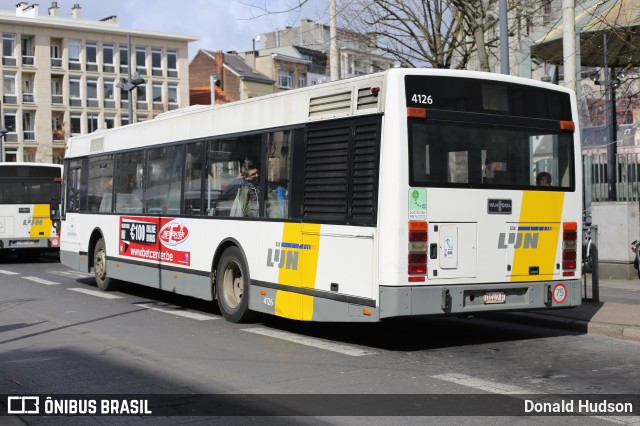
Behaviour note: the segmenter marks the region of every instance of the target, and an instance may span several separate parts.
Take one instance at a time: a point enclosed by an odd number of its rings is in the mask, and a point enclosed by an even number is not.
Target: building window
[[[97,78],[87,78],[86,83],[87,103],[87,107],[99,107],[98,92],[98,82]]]
[[[146,75],[147,73],[146,54],[146,48],[144,47],[136,47],[136,71],[141,75]]]
[[[298,75],[298,87],[302,88],[307,86],[307,75],[302,73]]]
[[[170,83],[169,85],[168,83],[168,91],[167,95],[169,104],[177,104],[178,102],[178,85],[174,83]]]
[[[52,100],[52,104],[62,105],[64,102],[62,90],[62,80],[60,79],[52,79],[51,84]]]
[[[279,86],[283,88],[293,88],[293,72],[291,71],[284,70],[280,70],[278,71],[279,77]]]
[[[126,45],[120,45],[119,48],[119,54],[120,72],[123,73],[128,73],[129,63],[129,58],[130,60],[128,46]]]
[[[156,103],[162,103],[162,83],[153,83],[152,86],[152,94],[153,102]]]
[[[62,68],[63,66],[61,51],[61,46],[57,40],[58,39],[51,39],[50,51],[51,63],[52,68]]]
[[[120,120],[121,126],[128,125],[129,123],[129,116],[127,115],[122,115]]]
[[[23,135],[24,141],[35,141],[36,139],[34,125],[35,118],[33,113],[29,112],[25,112],[23,115]]]
[[[115,108],[115,93],[114,95],[115,88],[113,79],[103,79],[103,90],[104,108]]]
[[[86,42],[86,71],[98,71],[97,56],[98,50],[97,43],[93,42]]]
[[[167,50],[167,67],[168,77],[176,77],[178,76],[177,65],[177,60],[178,56],[176,50]]]
[[[7,104],[17,104],[16,83],[16,73],[4,73],[3,78],[3,102]]]
[[[7,129],[9,133],[16,133],[16,112],[14,111],[9,110],[5,110],[4,115],[4,125],[6,129]]]
[[[148,109],[147,98],[147,88],[146,84],[142,84],[138,86],[137,86],[135,90],[135,93],[137,101],[137,108],[146,110]]]
[[[152,48],[152,75],[155,76],[162,76],[162,49],[158,48]]]
[[[70,123],[71,129],[70,127],[71,135],[73,136],[81,134],[81,115],[79,114],[71,114],[70,117]]]
[[[103,71],[106,72],[112,73],[115,71],[114,62],[114,46],[111,44],[103,44]]]
[[[92,133],[98,129],[98,121],[99,115],[98,113],[90,112],[91,113],[87,113],[87,125],[88,133]]]
[[[69,90],[70,106],[82,106],[81,97],[81,81],[79,77],[69,78]]]
[[[81,70],[80,55],[81,51],[81,47],[80,40],[68,40],[68,46],[69,68],[71,70]]]
[[[104,121],[106,130],[107,129],[111,129],[115,127],[115,116],[105,116]]]
[[[2,54],[3,58],[2,65],[16,66],[16,54],[15,50],[16,46],[16,36],[13,34],[2,34]]]

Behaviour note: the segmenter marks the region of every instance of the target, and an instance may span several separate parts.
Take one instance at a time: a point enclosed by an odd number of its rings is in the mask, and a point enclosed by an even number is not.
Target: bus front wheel
[[[96,284],[99,289],[105,291],[111,291],[116,289],[117,285],[115,280],[107,275],[107,260],[104,239],[100,238],[96,244],[94,251],[93,264]]]
[[[246,322],[252,316],[248,306],[249,280],[248,270],[240,250],[236,247],[229,247],[223,254],[218,264],[216,274],[216,290],[219,308],[225,319],[231,322]]]

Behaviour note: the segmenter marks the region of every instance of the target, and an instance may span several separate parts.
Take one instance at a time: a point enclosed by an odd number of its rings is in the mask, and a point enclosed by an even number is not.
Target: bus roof
[[[219,135],[239,134],[256,129],[273,129],[293,126],[315,121],[384,112],[386,91],[393,83],[401,80],[407,75],[444,76],[490,80],[521,84],[570,93],[569,89],[547,83],[525,78],[494,73],[461,70],[435,69],[394,68],[383,72],[291,90],[221,105],[195,105],[162,113],[152,120],[132,124],[107,130],[101,129],[93,133],[73,137],[69,140],[65,156],[69,158],[130,149],[132,141],[136,141],[137,146],[150,146],[177,141],[196,140]],[[379,93],[373,94],[372,87],[380,88]]]

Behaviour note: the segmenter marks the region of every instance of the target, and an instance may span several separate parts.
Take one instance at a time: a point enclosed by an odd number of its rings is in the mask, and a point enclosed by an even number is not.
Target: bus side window
[[[267,140],[267,157],[265,174],[266,178],[265,216],[271,218],[288,218],[288,213],[289,198],[290,188],[289,179],[291,167],[290,156],[293,132],[290,130],[269,133]]]

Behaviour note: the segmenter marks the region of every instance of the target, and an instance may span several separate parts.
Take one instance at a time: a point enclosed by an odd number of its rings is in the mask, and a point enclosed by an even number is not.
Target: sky
[[[253,39],[260,34],[291,26],[297,26],[302,18],[328,23],[328,8],[329,0],[308,0],[304,6],[292,12],[286,12],[302,0],[83,0],[57,0],[60,17],[71,17],[72,4],[79,3],[81,7],[81,19],[98,20],[116,14],[120,28],[154,31],[199,37],[199,41],[189,43],[189,59],[193,58],[198,49],[232,51],[248,51],[253,49]],[[51,0],[25,2],[39,4],[39,15],[47,15]],[[0,10],[15,11],[16,0],[0,0]]]

